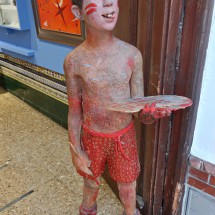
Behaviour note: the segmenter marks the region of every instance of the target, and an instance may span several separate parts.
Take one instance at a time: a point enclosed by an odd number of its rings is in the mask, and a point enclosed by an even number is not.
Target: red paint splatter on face
[[[87,10],[87,15],[89,15],[96,11],[96,8],[94,8],[90,9],[88,12]]]
[[[93,3],[90,4],[88,4],[85,8],[86,13],[87,12],[86,14],[89,15],[96,11],[97,4]],[[89,10],[88,11],[88,9],[89,9]]]
[[[97,4],[93,3],[89,4],[85,7],[85,11],[86,10],[91,7],[97,7]]]

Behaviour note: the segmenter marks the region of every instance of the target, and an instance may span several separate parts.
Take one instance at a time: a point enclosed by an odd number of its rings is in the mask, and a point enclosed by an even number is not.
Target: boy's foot
[[[141,215],[139,210],[137,208],[136,211],[134,215]],[[123,214],[124,215],[126,215],[125,211]]]
[[[92,207],[88,208],[82,205],[79,207],[79,209],[80,215],[96,215],[97,213],[97,204],[94,204]]]

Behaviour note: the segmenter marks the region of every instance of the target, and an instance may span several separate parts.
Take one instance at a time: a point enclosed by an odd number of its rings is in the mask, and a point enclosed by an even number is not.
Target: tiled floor
[[[81,201],[82,179],[77,175],[71,162],[71,158],[68,146],[67,131],[51,120],[38,112],[11,94],[0,88],[0,215],[78,215],[78,207]],[[102,181],[100,194],[98,199],[99,215],[117,215],[122,214],[122,206],[103,179]],[[21,197],[26,194],[25,198]]]

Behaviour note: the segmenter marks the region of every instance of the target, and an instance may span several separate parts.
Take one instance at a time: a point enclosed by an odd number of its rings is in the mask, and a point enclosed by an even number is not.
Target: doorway
[[[185,179],[195,125],[202,79],[204,63],[211,23],[212,12],[214,1],[209,0],[120,0],[120,15],[118,24],[116,28],[116,34],[119,38],[128,42],[137,47],[141,51],[143,58],[144,91],[146,96],[153,95],[172,94],[189,97],[193,100],[193,107],[181,111],[177,111],[168,118],[162,119],[155,124],[146,126],[136,122],[140,160],[142,170],[138,180],[137,194],[141,196],[145,204],[142,212],[146,215],[180,215],[182,206]]]

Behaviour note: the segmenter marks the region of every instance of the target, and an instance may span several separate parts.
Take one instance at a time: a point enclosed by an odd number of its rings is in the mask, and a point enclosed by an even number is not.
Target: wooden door
[[[138,0],[119,0],[120,10],[119,18],[115,29],[115,35],[122,40],[127,42],[131,44],[136,46],[137,36],[137,28],[138,4]]]
[[[192,107],[182,111],[178,111],[168,118],[161,120],[154,125],[146,126],[142,126],[140,150],[143,171],[139,181],[138,192],[142,192],[142,196],[145,203],[143,214],[152,215],[180,215],[182,204],[185,178],[194,129],[199,97],[206,50],[214,1],[210,0],[138,0],[137,47],[142,51],[144,62],[145,95],[174,94],[192,98],[194,103]]]
[[[168,118],[160,120],[156,124],[145,126],[136,121],[136,125],[138,140],[138,144],[141,166],[142,170],[138,179],[137,194],[142,197],[145,204],[142,213],[146,215],[180,215],[181,212],[186,172],[195,124],[197,110],[198,106],[203,70],[213,8],[214,0],[120,0],[120,15],[118,24],[115,33],[121,39],[138,47],[142,53],[144,65],[143,70],[145,95],[173,94],[177,95],[186,96],[192,99],[194,104],[191,108],[182,111],[178,111]],[[116,186],[111,181],[106,174],[106,178],[110,183],[113,189],[117,192]]]

